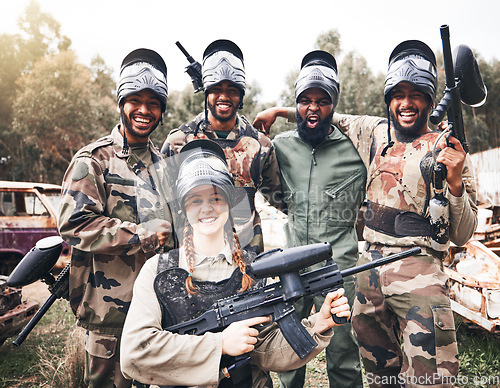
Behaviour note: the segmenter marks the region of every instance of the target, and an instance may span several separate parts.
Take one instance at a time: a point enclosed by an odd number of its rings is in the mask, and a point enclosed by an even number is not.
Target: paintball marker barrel
[[[193,58],[182,45],[179,41],[175,41],[177,42],[175,43],[177,46],[185,56],[191,64],[195,62],[195,60]]]
[[[367,270],[375,268],[401,259],[407,257],[415,255],[421,253],[421,248],[416,247],[379,259],[374,261],[341,271],[342,278],[345,278]]]
[[[461,106],[460,91],[456,83],[452,52],[451,51],[449,25],[442,25],[440,28],[443,50],[443,56],[446,79],[446,87],[444,95],[442,99],[436,108],[431,114],[429,119],[433,124],[437,124],[442,121],[445,113],[447,113],[448,123],[451,128],[451,135],[455,137],[460,141],[465,152],[468,152],[468,145],[466,141],[463,123],[462,111]]]
[[[187,72],[191,79],[192,85],[193,83],[194,93],[197,93],[203,90],[202,69],[201,64],[194,59],[187,51],[178,40],[176,44],[181,51],[187,59],[189,61],[189,65],[187,66],[185,71]]]
[[[57,299],[63,297],[68,299],[69,285],[69,279],[70,263],[65,267],[56,278],[49,272],[56,263],[62,251],[63,239],[59,236],[52,236],[39,240],[36,244],[24,257],[18,264],[7,280],[8,285],[14,287],[20,287],[28,285],[40,279],[49,285],[49,289],[51,294],[13,342],[14,345],[20,346],[39,321]]]
[[[67,264],[65,268],[60,273],[55,281],[54,285],[50,287],[51,294],[33,317],[23,329],[20,333],[12,343],[16,346],[20,346],[39,321],[57,299],[62,298],[60,297],[66,298],[69,290],[69,278],[70,264]]]
[[[216,301],[211,308],[199,316],[189,321],[178,323],[166,329],[175,333],[201,335],[209,331],[216,332],[222,330],[234,322],[250,318],[262,316],[271,316],[273,320],[277,322],[285,338],[300,358],[304,357],[312,351],[317,344],[307,332],[296,315],[292,302],[303,296],[325,295],[329,292],[342,287],[344,278],[421,252],[420,247],[410,249],[340,272],[331,255],[331,246],[327,243],[319,243],[293,248],[269,251],[257,258],[247,268],[255,267],[253,274],[265,277],[276,271],[281,266],[283,271],[278,275],[280,280],[262,287],[249,290],[234,296]],[[316,262],[323,261],[327,255],[326,266],[301,274],[300,270]],[[343,323],[345,318],[333,316],[334,322]],[[291,258],[293,263],[289,265],[287,257]],[[277,258],[277,263],[272,263],[273,258]]]

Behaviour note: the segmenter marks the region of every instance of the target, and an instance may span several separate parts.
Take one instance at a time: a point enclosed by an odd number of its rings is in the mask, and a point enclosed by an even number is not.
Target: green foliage
[[[365,58],[354,52],[349,52],[345,57],[339,67],[339,75],[341,87],[339,102],[335,111],[347,114],[380,116],[385,117],[385,104],[383,98],[383,76],[374,77],[371,71],[368,67]]]
[[[99,95],[100,88],[94,86],[90,70],[77,62],[73,51],[65,51],[55,55],[42,57],[33,67],[32,71],[20,77],[18,83],[22,91],[18,93],[15,103],[11,137],[18,136],[20,146],[16,153],[18,173],[31,181],[40,181],[58,183],[62,181],[63,174],[76,151],[89,142],[109,132],[109,115],[102,108],[114,104],[108,96]]]
[[[319,35],[316,41],[315,45],[317,49],[323,50],[331,53],[334,57],[338,57],[342,52],[341,45],[341,37],[339,32],[335,28]]]
[[[110,132],[120,118],[116,110],[115,83],[110,69],[101,57],[95,58],[89,68],[78,63],[70,49],[72,40],[60,33],[61,26],[52,16],[43,12],[36,1],[31,1],[19,21],[21,33],[13,35],[0,35],[0,113],[0,179],[48,181],[59,183],[70,159],[79,148],[91,141]],[[335,29],[319,34],[314,48],[326,50],[337,57],[341,88],[340,99],[336,111],[341,113],[362,114],[386,117],[386,107],[383,100],[384,74],[373,75],[362,55],[355,52],[342,53],[340,33]],[[463,107],[464,124],[471,153],[500,146],[500,66],[498,60],[484,61],[477,54],[480,69],[489,92],[486,104],[479,108]],[[182,90],[170,93],[163,125],[152,134],[152,141],[160,148],[169,131],[192,119],[204,109],[204,93],[194,94],[191,85]],[[279,101],[264,105],[260,103],[261,88],[257,85],[247,87],[244,108],[239,112],[252,121],[257,113],[273,105],[295,106],[294,87],[300,63],[296,63],[295,69],[286,76],[286,88],[282,91]],[[296,128],[284,120],[277,120],[271,130],[271,139],[278,133]],[[437,55],[440,81],[436,101],[444,90],[444,76],[442,56]]]
[[[469,330],[466,325],[462,320],[457,318],[456,322],[457,330],[457,338],[459,346],[459,361],[460,369],[459,374],[462,376],[467,376],[471,382],[474,376],[498,376],[498,371],[500,371],[500,338],[492,334],[481,329]]]

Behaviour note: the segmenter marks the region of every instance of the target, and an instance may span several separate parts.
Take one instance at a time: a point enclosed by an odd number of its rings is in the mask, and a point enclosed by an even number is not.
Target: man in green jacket
[[[330,123],[339,97],[339,85],[336,62],[333,56],[324,51],[312,51],[304,57],[295,87],[298,129],[277,135],[273,141],[278,161],[288,221],[285,227],[287,247],[291,247],[327,241],[332,245],[334,259],[341,270],[354,266],[358,258],[358,244],[355,226],[358,212],[364,197],[366,178],[366,169],[351,141]],[[330,387],[363,387],[358,346],[349,323],[336,328],[334,336],[326,351],[327,365]],[[280,374],[281,387],[303,387],[305,379],[305,367],[297,370]],[[324,297],[301,299],[296,305],[297,313],[303,317],[308,316],[313,304],[318,310]],[[354,297],[354,285],[352,279],[344,283],[347,298],[352,302]],[[308,270],[325,265],[319,263]]]

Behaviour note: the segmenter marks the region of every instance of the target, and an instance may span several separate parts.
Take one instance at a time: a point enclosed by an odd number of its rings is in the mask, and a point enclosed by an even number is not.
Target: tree
[[[16,175],[21,176],[27,180],[60,183],[64,173],[74,153],[86,144],[109,132],[108,124],[98,119],[102,111],[100,89],[94,86],[90,70],[83,65],[77,63],[75,55],[72,51],[65,51],[58,54],[44,57],[35,64],[31,72],[24,75],[19,79],[18,83],[22,91],[18,93],[15,103],[11,137],[18,137],[18,148],[16,152]]]
[[[360,115],[385,116],[385,105],[383,97],[383,91],[384,77],[375,78],[367,65],[365,58],[354,52],[349,52],[344,59],[339,67],[339,75],[341,88],[339,102],[337,106],[336,111],[348,114]]]
[[[12,162],[17,159],[16,150],[20,144],[17,136],[12,136],[13,107],[19,88],[17,81],[21,75],[29,72],[35,62],[40,58],[49,53],[55,53],[62,49],[70,48],[71,43],[70,39],[60,34],[60,24],[48,14],[42,12],[37,2],[31,1],[26,8],[25,13],[19,20],[20,34],[11,35],[5,34],[0,35],[0,74],[0,158],[10,161],[5,164],[1,171],[2,179],[9,177],[13,179],[23,178],[12,173]]]

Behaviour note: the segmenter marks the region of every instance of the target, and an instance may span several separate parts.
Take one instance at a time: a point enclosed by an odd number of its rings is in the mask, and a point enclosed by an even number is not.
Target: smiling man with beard
[[[427,120],[436,96],[437,82],[436,58],[431,49],[422,41],[408,40],[399,44],[390,55],[385,82],[384,95],[390,121],[384,118],[334,114],[333,121],[352,141],[368,169],[368,176],[366,192],[367,209],[363,236],[367,243],[361,253],[360,264],[415,246],[421,247],[422,253],[358,275],[356,281],[356,298],[354,302],[352,324],[358,340],[369,387],[451,387],[458,373],[458,355],[453,314],[450,306],[448,278],[443,269],[443,259],[448,252],[433,250],[429,203],[433,187],[432,151],[439,134],[428,127]],[[457,139],[450,136],[451,147],[442,138],[436,162],[446,165],[447,173],[443,192],[449,203],[449,237],[455,245],[464,245],[472,235],[477,224],[476,188],[470,160]],[[254,125],[263,125],[267,131],[277,115],[294,119],[295,113],[285,108],[273,108],[259,114]]]
[[[86,386],[102,388],[129,388],[133,383],[120,373],[120,345],[123,326],[132,297],[132,288],[137,275],[148,258],[152,257],[157,249],[169,250],[175,246],[171,231],[171,213],[164,194],[167,189],[161,166],[163,159],[149,138],[160,122],[166,108],[167,96],[167,67],[159,54],[149,49],[136,49],[126,56],[122,63],[117,89],[117,99],[121,120],[110,134],[84,147],[76,153],[64,176],[59,222],[60,235],[72,246],[71,265],[69,280],[69,300],[78,325],[86,329],[85,347],[86,353],[84,377]],[[149,221],[141,219],[138,211],[148,209]]]
[[[238,110],[242,108],[246,85],[243,55],[239,47],[230,40],[220,39],[209,44],[203,53],[202,76],[205,99],[205,109],[189,123],[184,124],[170,132],[161,149],[162,154],[168,157],[178,153],[184,145],[196,139],[209,139],[219,144],[223,149],[236,185],[245,189],[252,211],[250,217],[242,216],[242,211],[234,216],[239,239],[244,248],[255,253],[261,253],[264,249],[260,215],[255,209],[254,203],[256,191],[259,190],[270,203],[277,207],[281,207],[279,175],[275,152],[269,137],[257,131],[244,116],[238,114]]]
[[[309,53],[304,57],[295,87],[297,129],[277,135],[273,140],[280,170],[280,175],[288,219],[285,229],[287,247],[291,247],[329,241],[333,250],[333,257],[341,270],[354,266],[358,258],[357,236],[355,226],[358,212],[363,199],[366,179],[366,168],[349,138],[330,122],[338,101],[340,88],[335,58],[327,52],[318,50]],[[334,329],[334,337],[326,349],[327,367],[330,387],[363,387],[358,345],[352,332],[351,323]],[[281,387],[304,387],[306,367],[280,374]],[[302,317],[308,316],[313,305],[318,309],[325,298],[319,297],[300,299],[295,305],[298,315]],[[354,284],[351,280],[344,283],[346,297],[352,301],[354,297]],[[325,263],[320,263],[307,270],[321,267]]]
[[[359,264],[414,246],[421,246],[422,253],[358,276],[352,323],[358,339],[368,382],[371,387],[450,387],[458,373],[458,351],[456,342],[453,313],[450,306],[446,275],[443,269],[443,259],[448,252],[433,250],[429,203],[433,187],[432,149],[440,133],[429,129],[427,122],[436,93],[437,85],[436,59],[431,49],[421,41],[409,40],[401,43],[391,52],[385,82],[384,95],[391,121],[365,116],[335,115],[334,120],[353,141],[368,167],[367,207],[364,237],[367,243],[362,253]],[[476,227],[475,183],[470,161],[458,140],[450,137],[451,147],[442,139],[437,162],[445,164],[447,171],[444,193],[450,204],[449,211],[450,224],[449,233],[451,241],[457,245],[466,243]]]

